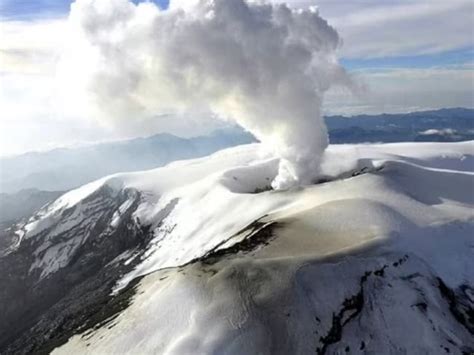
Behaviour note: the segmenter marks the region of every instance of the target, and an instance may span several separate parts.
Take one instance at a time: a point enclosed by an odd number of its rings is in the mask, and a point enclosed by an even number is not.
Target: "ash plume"
[[[125,124],[129,120],[137,120],[144,125],[159,114],[188,112],[208,110],[222,119],[234,121],[250,132],[280,158],[279,173],[271,185],[276,189],[311,183],[318,174],[322,155],[328,144],[326,127],[321,114],[324,93],[334,84],[349,86],[351,81],[338,63],[335,53],[340,43],[339,35],[319,14],[315,6],[304,10],[290,8],[286,5],[240,0],[215,0],[171,1],[169,9],[163,10],[149,1],[137,4],[127,0],[77,0],[72,4],[69,20],[71,42],[61,59],[59,77],[67,93],[91,110],[86,113],[111,125]]]

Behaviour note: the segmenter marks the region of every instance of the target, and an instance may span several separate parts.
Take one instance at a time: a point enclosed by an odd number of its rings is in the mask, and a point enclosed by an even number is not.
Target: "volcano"
[[[159,169],[108,176],[62,195],[33,214],[3,230],[2,237],[12,241],[0,253],[0,350],[2,354],[40,353],[69,354],[73,353],[108,354],[141,353],[185,354],[432,353],[472,353],[474,349],[474,165],[474,142],[454,143],[418,143],[330,145],[323,158],[320,178],[310,185],[275,191],[270,186],[278,171],[279,159],[259,143],[226,149],[204,158],[175,162]]]

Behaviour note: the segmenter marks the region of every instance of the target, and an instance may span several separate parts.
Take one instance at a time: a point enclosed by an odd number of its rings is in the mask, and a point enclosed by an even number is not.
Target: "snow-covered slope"
[[[34,256],[27,272],[39,282],[46,282],[90,255],[78,253],[86,246],[121,235],[125,224],[130,234],[140,230],[147,235],[142,244],[124,248],[106,265],[129,265],[115,278],[110,290],[116,299],[134,289],[130,305],[111,322],[89,333],[75,336],[54,351],[58,353],[162,353],[173,354],[312,353],[433,353],[473,351],[474,311],[474,143],[418,143],[329,146],[323,164],[323,175],[314,185],[285,191],[271,191],[268,186],[277,173],[278,161],[257,144],[232,148],[201,159],[179,162],[155,170],[109,176],[66,194],[11,231],[18,236],[17,250],[28,244]]]

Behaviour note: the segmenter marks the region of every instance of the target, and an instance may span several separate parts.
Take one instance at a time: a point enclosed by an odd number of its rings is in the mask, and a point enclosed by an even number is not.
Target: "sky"
[[[361,87],[356,95],[336,89],[327,93],[323,107],[324,113],[349,115],[415,111],[445,107],[474,107],[474,3],[470,0],[393,0],[389,1],[371,0],[340,1],[336,0],[288,0],[291,7],[306,7],[317,4],[320,14],[338,31],[344,42],[338,53],[340,62]],[[158,116],[151,127],[117,130],[102,126],[95,120],[78,115],[65,114],[59,107],[57,91],[57,64],[67,40],[66,24],[71,1],[61,0],[0,0],[0,155],[12,155],[34,150],[45,150],[57,147],[151,135],[160,132],[168,132],[183,136],[199,135],[222,126],[222,122],[212,118],[192,117],[171,120]],[[168,5],[166,0],[154,1],[164,10]]]

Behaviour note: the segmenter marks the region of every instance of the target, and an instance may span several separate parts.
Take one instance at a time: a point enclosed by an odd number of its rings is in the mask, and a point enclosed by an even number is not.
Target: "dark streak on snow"
[[[366,271],[360,279],[358,292],[344,300],[339,311],[333,314],[331,327],[325,336],[321,336],[319,340],[321,346],[316,349],[316,353],[320,355],[326,354],[330,345],[338,343],[342,340],[344,327],[362,312],[364,305],[364,288],[365,284],[370,277],[385,277],[386,269],[392,267],[398,267],[408,260],[408,255],[405,256],[392,263],[390,267],[387,263],[377,270]],[[465,284],[454,290],[450,288],[438,276],[437,281],[437,286],[442,296],[448,304],[450,311],[454,318],[472,334],[474,334],[474,302],[471,296],[474,292],[473,288]],[[428,306],[425,301],[420,301],[412,306],[420,310],[423,314],[427,314]],[[474,354],[474,349],[462,345],[459,349],[463,355]],[[415,273],[407,276],[400,277],[401,280],[409,281],[414,278],[421,277],[420,273]],[[362,340],[359,350],[364,350],[367,344]],[[440,346],[447,354],[451,351],[448,347]],[[455,346],[455,343],[447,339],[449,343]]]
[[[384,264],[381,268],[371,271],[366,271],[360,279],[359,284],[360,287],[358,292],[354,295],[344,300],[341,308],[337,314],[333,312],[332,323],[331,327],[326,335],[320,337],[319,342],[323,345],[316,349],[316,354],[321,355],[326,354],[329,345],[334,344],[342,340],[343,329],[349,322],[357,317],[362,311],[364,304],[364,286],[369,277],[384,277],[386,268],[389,266]],[[400,265],[407,260],[408,256],[406,255],[397,261],[397,266]],[[365,342],[363,346],[365,349]]]
[[[438,277],[437,279],[438,283],[438,288],[440,292],[444,299],[448,302],[450,311],[456,320],[466,328],[470,333],[474,335],[474,305],[467,295],[467,292],[473,290],[470,286],[466,285],[460,286],[458,294],[444,283],[442,279]]]
[[[263,222],[261,221],[266,215],[254,221],[235,235],[217,245],[203,256],[193,260],[189,263],[193,263],[198,261],[204,264],[211,265],[217,262],[226,256],[242,252],[247,253],[256,249],[260,246],[269,244],[270,240],[275,237],[274,230],[282,225],[281,223],[273,222]],[[232,240],[235,236],[245,234],[245,237],[240,241],[228,247],[222,248],[221,247],[230,240]]]
[[[322,347],[316,349],[317,354],[321,355],[325,354],[329,345],[339,342],[342,338],[343,327],[349,323],[353,319],[361,313],[364,302],[364,291],[363,286],[371,272],[367,272],[361,277],[360,284],[360,289],[358,293],[344,300],[341,310],[336,315],[333,312],[332,325],[327,334],[320,337],[320,343],[322,343]]]

